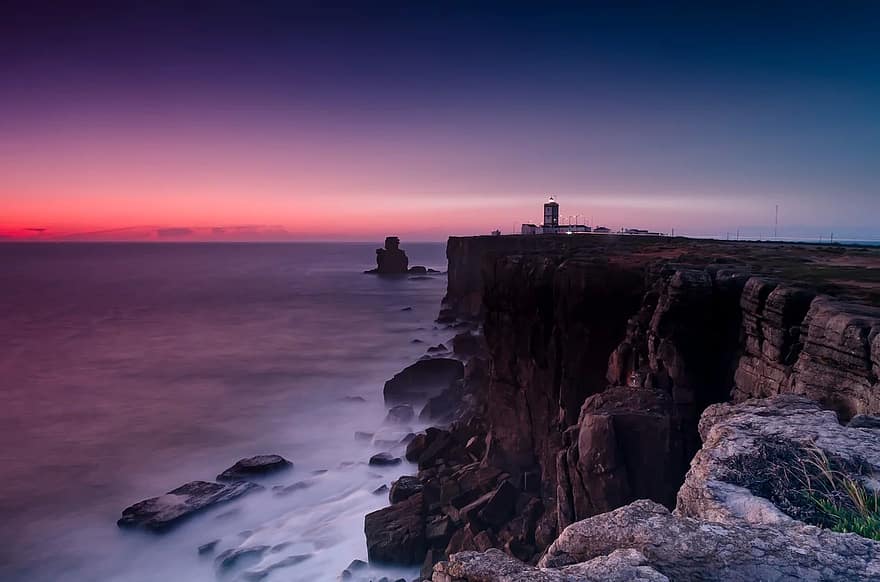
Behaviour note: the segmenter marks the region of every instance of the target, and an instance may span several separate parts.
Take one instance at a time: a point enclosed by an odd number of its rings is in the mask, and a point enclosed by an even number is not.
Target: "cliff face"
[[[835,411],[844,421],[858,414],[873,414],[880,411],[880,383],[878,379],[880,364],[880,310],[872,306],[840,301],[802,289],[753,277],[748,282],[741,303],[744,321],[743,330],[743,355],[737,367],[732,397],[735,401],[787,393],[804,395]]]
[[[448,290],[438,322],[467,330],[454,341],[457,355],[468,358],[463,377],[445,395],[444,410],[456,410],[445,429],[432,428],[407,445],[407,458],[418,463],[418,475],[392,490],[420,490],[414,502],[395,496],[394,504],[368,516],[366,531],[372,558],[414,564],[424,555],[423,577],[430,577],[432,565],[460,552],[494,548],[534,565],[563,531],[582,531],[584,521],[628,505],[621,515],[648,507],[662,523],[657,531],[681,524],[667,513],[682,499],[682,484],[700,447],[699,418],[722,403],[787,394],[804,395],[844,419],[880,411],[880,299],[874,275],[880,271],[880,250],[802,245],[733,243],[680,239],[612,236],[452,237],[448,245]],[[689,499],[699,499],[708,488],[691,478]]]
[[[880,312],[874,307],[836,300],[813,291],[796,279],[780,283],[771,277],[780,274],[763,246],[663,239],[650,241],[612,237],[476,237],[449,241],[449,286],[444,308],[460,318],[482,318],[491,371],[485,392],[488,448],[483,463],[503,470],[524,487],[537,474],[545,512],[537,543],[539,547],[569,524],[646,497],[672,508],[690,460],[699,448],[697,425],[702,410],[714,403],[788,393],[803,394],[836,411],[843,418],[880,411]],[[782,247],[781,254],[804,255],[820,251],[805,247]]]

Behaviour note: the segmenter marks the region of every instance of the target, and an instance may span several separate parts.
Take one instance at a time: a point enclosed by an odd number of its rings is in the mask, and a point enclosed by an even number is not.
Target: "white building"
[[[544,205],[544,213],[543,224],[539,225],[528,223],[521,224],[521,235],[553,234],[563,234],[586,233],[592,232],[590,226],[576,224],[562,225],[559,222],[559,205],[551,195],[548,201]]]

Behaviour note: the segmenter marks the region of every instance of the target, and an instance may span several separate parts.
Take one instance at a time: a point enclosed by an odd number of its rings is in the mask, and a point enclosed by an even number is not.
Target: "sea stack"
[[[408,258],[405,252],[399,248],[400,241],[398,237],[394,236],[390,236],[385,238],[384,248],[380,248],[376,250],[377,268],[369,272],[381,275],[398,275],[407,274],[408,270]]]

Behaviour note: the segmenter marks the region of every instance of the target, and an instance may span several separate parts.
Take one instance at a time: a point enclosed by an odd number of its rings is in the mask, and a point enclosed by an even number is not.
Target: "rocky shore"
[[[449,287],[438,321],[459,332],[448,359],[461,361],[461,372],[439,378],[425,394],[413,370],[402,374],[414,380],[386,401],[390,408],[426,397],[429,404],[416,413],[439,424],[409,441],[405,457],[418,465],[418,472],[391,487],[391,505],[365,517],[365,531],[371,562],[421,566],[421,579],[438,581],[545,580],[870,580],[880,578],[880,542],[849,531],[814,502],[822,475],[834,475],[821,491],[829,503],[847,503],[833,487],[841,483],[870,497],[877,493],[880,396],[880,318],[880,252],[856,247],[742,243],[639,237],[452,237],[447,245]]]

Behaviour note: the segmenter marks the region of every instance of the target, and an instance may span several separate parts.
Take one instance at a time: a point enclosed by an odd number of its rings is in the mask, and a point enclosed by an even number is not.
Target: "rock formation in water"
[[[400,241],[398,237],[394,236],[390,236],[385,238],[384,248],[376,249],[376,254],[377,268],[366,272],[382,275],[402,275],[409,273],[409,261],[405,252],[399,247]]]
[[[722,481],[698,462],[733,435],[721,414],[784,418],[801,404],[770,400],[763,413],[718,404],[787,393],[808,397],[815,412],[872,427],[870,415],[880,412],[880,291],[859,279],[858,267],[880,266],[880,254],[870,249],[605,236],[601,237],[479,237],[450,239],[447,249],[449,282],[438,323],[473,322],[483,329],[452,344],[456,355],[466,360],[464,377],[448,395],[467,404],[453,408],[444,427],[417,436],[408,446],[407,459],[418,463],[419,502],[410,497],[370,516],[366,532],[372,560],[413,564],[423,549],[423,577],[438,580],[590,579],[598,566],[643,573],[645,580],[717,579],[718,555],[710,548],[748,554],[724,564],[731,579],[754,579],[765,573],[783,581],[801,571],[816,579],[868,579],[877,573],[876,544],[854,535],[830,533],[792,517],[798,527],[788,532],[738,516],[721,519],[724,494],[738,487],[733,506],[745,499],[757,508],[761,492],[742,480]],[[580,548],[576,531],[604,531],[607,539],[593,548]],[[730,438],[732,450],[747,454],[749,439],[774,440],[757,432],[749,438]],[[658,550],[649,541],[671,529],[680,532]],[[805,421],[793,425],[800,435],[810,434]],[[564,554],[575,561],[549,560],[548,556]],[[872,430],[863,428],[867,439],[880,443]],[[469,554],[494,548],[506,553]],[[667,513],[678,504],[680,516]],[[825,552],[801,558],[801,552]]]

